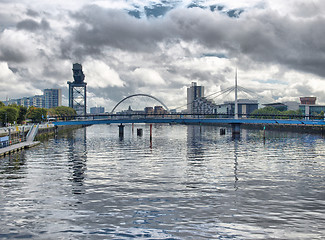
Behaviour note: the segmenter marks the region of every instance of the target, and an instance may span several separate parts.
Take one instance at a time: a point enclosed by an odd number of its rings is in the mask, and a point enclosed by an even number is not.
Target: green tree
[[[0,108],[5,107],[5,105],[1,100],[0,103]]]
[[[251,117],[256,118],[263,118],[261,119],[274,118],[276,116],[281,114],[281,112],[273,107],[267,106],[269,107],[266,107],[255,110],[251,113]]]
[[[298,118],[298,119],[302,117],[302,113],[301,110],[299,110],[293,111],[295,110],[280,111],[277,109],[273,107],[265,107],[260,109],[259,109],[252,112],[251,117],[256,118],[264,118],[264,119],[268,118],[287,119],[291,119]]]
[[[27,118],[31,119],[34,123],[39,123],[44,119],[46,118],[47,114],[47,109],[43,108],[37,108],[32,106],[28,108],[27,113]]]
[[[2,123],[12,123],[16,122],[19,114],[19,112],[17,108],[10,106],[6,106],[8,107],[1,107],[0,110],[0,118]]]
[[[57,107],[49,109],[48,113],[50,116],[67,117],[71,116],[75,116],[77,115],[75,109],[68,107],[64,106],[61,106]]]
[[[23,106],[19,106],[19,114],[17,119],[17,123],[22,124],[26,119],[27,109],[28,111],[27,107]]]

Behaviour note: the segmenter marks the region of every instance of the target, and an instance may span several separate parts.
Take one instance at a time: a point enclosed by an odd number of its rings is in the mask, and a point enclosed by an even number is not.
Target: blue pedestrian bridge
[[[186,114],[153,114],[149,115],[141,114],[119,115],[115,114],[108,114],[106,115],[89,115],[81,117],[64,117],[66,119],[56,120],[52,123],[56,126],[77,125],[111,124],[141,123],[167,123],[174,124],[172,123],[185,124],[259,124],[259,125],[263,124],[267,125],[269,124],[284,125],[319,126],[325,125],[324,119],[308,119],[310,117],[305,117],[306,119],[281,119],[281,116],[258,116],[259,118],[244,117],[236,119],[231,116],[219,116],[213,117],[210,115],[206,115],[202,114],[198,115]],[[284,117],[289,118],[290,116],[286,116]],[[291,116],[293,118],[298,116]]]

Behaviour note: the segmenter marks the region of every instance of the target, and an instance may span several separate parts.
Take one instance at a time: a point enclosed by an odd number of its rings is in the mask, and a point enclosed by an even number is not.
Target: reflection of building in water
[[[73,191],[73,193],[78,194],[80,194],[84,192],[83,187],[82,189],[84,178],[85,178],[84,174],[86,170],[87,152],[86,132],[86,128],[83,128],[76,131],[71,132],[68,136],[68,141],[69,151],[68,155],[70,168],[72,171],[70,179],[73,183],[75,183]]]
[[[234,187],[237,192],[238,188],[238,141],[235,140],[234,143],[234,179],[235,177],[234,183]]]
[[[196,125],[187,125],[187,144],[188,160],[194,160],[198,161],[202,160],[204,155],[202,139],[202,126]]]

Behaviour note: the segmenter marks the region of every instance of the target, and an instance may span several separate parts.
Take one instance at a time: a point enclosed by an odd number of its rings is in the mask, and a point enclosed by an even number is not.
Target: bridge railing
[[[131,113],[129,114],[89,114],[80,116],[68,116],[62,117],[56,116],[52,116],[51,119],[56,119],[52,121],[68,121],[93,120],[118,119],[116,120],[123,119],[136,119],[159,118],[172,118],[176,119],[185,118],[192,118],[196,119],[203,118],[235,118],[234,114],[221,113],[211,114],[203,114],[197,113],[193,114],[183,113],[175,113],[153,114],[137,113],[133,114]],[[315,115],[309,114],[311,115],[294,115],[278,114],[274,115],[270,114],[238,114],[239,118],[254,119],[282,119],[311,120],[324,120],[324,116]]]

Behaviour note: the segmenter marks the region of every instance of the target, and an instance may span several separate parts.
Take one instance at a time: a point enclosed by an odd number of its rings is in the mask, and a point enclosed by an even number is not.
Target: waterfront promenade
[[[37,141],[34,141],[39,129],[39,125],[35,125],[24,126],[20,127],[22,128],[16,127],[13,128],[17,131],[12,131],[14,133],[11,133],[11,128],[10,129],[1,129],[1,130],[9,133],[15,135],[22,137],[23,138],[16,139],[16,142],[12,142],[11,137],[12,136],[8,136],[8,140],[6,144],[7,146],[0,148],[0,156],[4,156],[21,150],[26,148],[30,148],[39,144],[41,142]],[[25,129],[28,129],[28,133],[25,138]],[[19,131],[21,129],[22,129],[22,133],[21,135]],[[45,128],[44,124],[42,127]],[[47,127],[49,127],[48,124]]]

